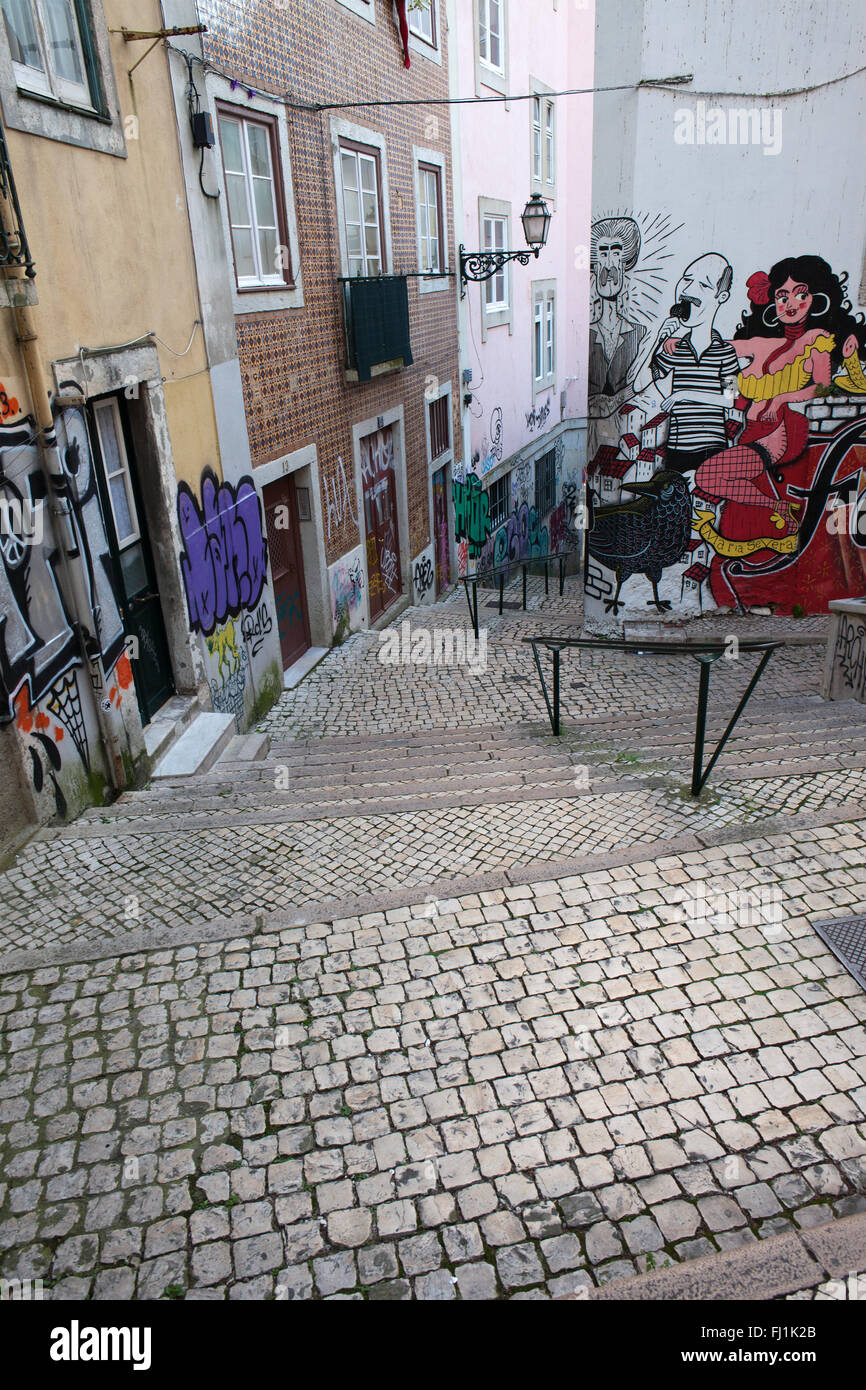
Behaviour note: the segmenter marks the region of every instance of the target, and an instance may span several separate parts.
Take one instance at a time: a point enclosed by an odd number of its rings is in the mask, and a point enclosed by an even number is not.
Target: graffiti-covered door
[[[168,643],[151,550],[142,508],[135,460],[119,399],[110,397],[94,402],[92,409],[95,438],[101,466],[98,482],[105,516],[109,552],[124,631],[129,642],[134,682],[142,723],[147,724],[156,712],[175,691]]]
[[[437,598],[450,585],[450,544],[448,530],[446,467],[434,472],[433,479],[434,542],[436,587]]]
[[[284,669],[289,667],[305,653],[311,646],[294,477],[289,475],[263,488],[268,545],[271,562],[277,620]]]
[[[363,481],[370,615],[370,620],[374,621],[393,604],[403,591],[399,553],[399,532],[396,501],[396,483],[394,469],[394,437],[393,426],[372,433],[360,441],[361,464]]]

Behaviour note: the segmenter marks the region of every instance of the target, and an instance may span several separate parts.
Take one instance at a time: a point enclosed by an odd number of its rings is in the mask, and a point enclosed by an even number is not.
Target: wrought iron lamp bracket
[[[481,282],[489,280],[509,262],[516,261],[525,267],[529,264],[532,257],[538,258],[542,247],[536,247],[515,251],[486,251],[468,252],[462,244],[459,249],[461,285],[461,298],[465,298],[468,281]]]

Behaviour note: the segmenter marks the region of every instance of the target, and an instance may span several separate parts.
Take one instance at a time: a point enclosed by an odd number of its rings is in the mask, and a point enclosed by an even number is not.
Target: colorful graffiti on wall
[[[61,787],[61,774],[72,767],[67,758],[71,752],[79,770],[88,773],[92,767],[86,720],[92,716],[80,694],[78,670],[83,665],[80,639],[74,629],[61,585],[61,556],[52,527],[47,524],[37,530],[2,530],[0,551],[0,718],[15,725],[29,756],[33,791],[51,793],[57,816],[67,816],[67,798]],[[86,424],[81,410],[67,409],[56,417],[56,439],[45,438],[58,466],[57,492],[67,499],[74,544],[68,563],[77,567],[93,618],[93,627],[109,689],[97,692],[111,708],[119,708],[123,693],[132,685],[132,673],[124,649],[125,635],[113,585],[110,558]],[[36,428],[31,416],[0,425],[0,499],[47,510],[45,480],[35,442]],[[6,416],[19,406],[4,390]],[[77,384],[64,382],[59,390],[79,391]]]
[[[788,257],[747,278],[748,304],[730,341],[717,330],[718,313],[730,297],[734,271],[724,256],[713,250],[690,262],[677,282],[670,311],[657,330],[643,336],[629,372],[632,394],[616,410],[618,443],[599,445],[587,471],[591,508],[586,579],[588,609],[617,615],[623,607],[620,590],[633,576],[643,575],[652,596],[629,583],[624,601],[654,604],[661,611],[682,607],[771,608],[782,613],[826,611],[828,600],[861,593],[866,581],[866,324],[848,300],[847,277],[816,255]]]
[[[503,525],[491,536],[482,553],[480,563],[481,567],[502,565],[507,561],[536,558],[549,553],[549,533],[547,528],[541,525],[535,508],[525,502],[514,510]]]
[[[335,630],[356,631],[363,623],[363,613],[364,574],[360,551],[357,550],[335,562],[329,573],[333,617]]]
[[[200,507],[187,483],[178,484],[177,506],[180,529],[184,547],[181,556],[181,567],[186,594],[191,627],[207,637],[218,624],[256,609],[267,578],[267,552],[263,529],[261,504],[252,479],[246,476],[234,484],[222,483],[209,468],[202,474]]]
[[[454,479],[452,488],[455,516],[455,534],[457,541],[467,541],[467,554],[470,559],[478,559],[491,533],[488,497],[477,474],[469,473],[464,480]]]

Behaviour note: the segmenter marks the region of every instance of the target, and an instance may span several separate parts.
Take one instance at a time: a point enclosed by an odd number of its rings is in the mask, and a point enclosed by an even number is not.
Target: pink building
[[[524,266],[513,260],[501,266],[489,280],[468,284],[461,305],[461,346],[462,396],[471,396],[463,414],[466,472],[484,472],[492,533],[526,503],[541,533],[567,482],[581,486],[586,460],[586,414],[589,290],[589,241],[592,169],[592,97],[555,95],[568,89],[593,87],[594,2],[529,5],[526,0],[448,0],[447,13],[456,53],[451,62],[452,96],[482,100],[452,107],[457,242],[468,252],[527,251],[521,216],[531,195],[540,194],[552,212],[546,246]]]

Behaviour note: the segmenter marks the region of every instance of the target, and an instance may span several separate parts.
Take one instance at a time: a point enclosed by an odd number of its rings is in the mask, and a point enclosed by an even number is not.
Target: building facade
[[[592,95],[554,95],[592,87],[593,5],[553,0],[469,0],[451,5],[458,53],[452,76],[455,147],[460,149],[458,238],[469,252],[526,250],[521,215],[530,196],[540,194],[552,213],[546,247],[525,266],[511,261],[484,283],[470,283],[461,304],[462,368],[468,402],[464,417],[466,470],[455,491],[460,572],[511,559],[567,550],[580,553],[580,506],[585,462],[588,272],[592,136]]]
[[[863,593],[866,582],[866,329],[860,307],[866,302],[866,201],[859,130],[866,80],[855,59],[866,39],[866,16],[859,0],[839,0],[832,21],[804,0],[720,0],[709,8],[684,0],[611,0],[596,12],[596,83],[600,89],[595,100],[590,357],[590,484],[598,507],[610,502],[609,481],[617,472],[623,512],[601,514],[589,537],[586,616],[596,627],[617,630],[630,618],[755,609],[789,614],[826,612],[829,601]],[[642,466],[650,470],[643,495],[630,492]],[[646,536],[636,535],[635,506]]]
[[[0,839],[12,839],[30,823],[69,818],[147,776],[155,730],[178,695],[187,714],[225,708],[241,730],[282,688],[275,640],[261,644],[255,659],[242,655],[240,632],[247,615],[271,600],[260,502],[234,470],[221,428],[219,384],[211,370],[204,336],[166,54],[122,32],[125,24],[158,31],[163,22],[158,1],[87,0],[63,8],[63,24],[45,0],[3,5],[5,23],[0,30],[0,96],[4,134],[1,209],[4,226],[0,319],[0,552],[0,776],[15,792],[1,801]],[[232,624],[238,641],[214,639],[217,622]]]
[[[201,37],[172,40],[171,62],[206,329],[220,343],[236,335],[238,362],[224,373],[230,400],[241,402],[248,427],[252,479],[264,502],[282,662],[289,675],[313,651],[394,615],[408,601],[430,601],[452,581],[447,510],[454,468],[461,462],[451,136],[448,108],[429,104],[449,95],[450,30],[441,0],[408,11],[405,50],[397,10],[386,0],[302,0],[287,6],[241,4],[236,0],[164,0],[166,24],[205,23]],[[200,151],[191,137],[190,109],[211,114],[216,144]],[[444,548],[434,551],[435,517],[443,524]]]

